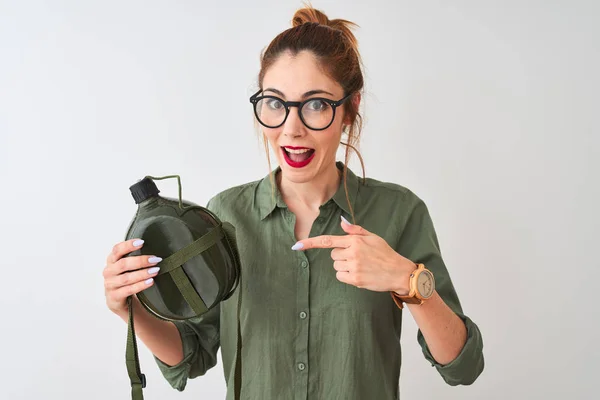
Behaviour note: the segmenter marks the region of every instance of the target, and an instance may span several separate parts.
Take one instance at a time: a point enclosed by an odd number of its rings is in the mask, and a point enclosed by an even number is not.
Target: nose
[[[283,126],[282,132],[285,136],[294,137],[302,136],[305,132],[304,125],[300,118],[299,111],[298,107],[290,107],[289,114]]]

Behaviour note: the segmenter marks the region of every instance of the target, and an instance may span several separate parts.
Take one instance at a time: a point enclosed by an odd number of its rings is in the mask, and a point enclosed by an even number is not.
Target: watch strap
[[[419,297],[401,296],[396,293],[392,291],[390,293],[392,297],[393,301],[394,301],[398,308],[403,309],[403,303],[414,304],[421,304],[425,301],[424,300],[417,298]]]

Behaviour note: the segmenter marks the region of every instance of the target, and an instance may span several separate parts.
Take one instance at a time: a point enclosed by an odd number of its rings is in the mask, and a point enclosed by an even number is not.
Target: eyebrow
[[[312,90],[307,92],[302,95],[302,98],[306,98],[316,94],[327,94],[333,97],[334,96],[332,93],[322,90]],[[272,88],[268,88],[263,91],[264,92],[271,91],[285,98],[285,95],[280,91],[276,89]]]

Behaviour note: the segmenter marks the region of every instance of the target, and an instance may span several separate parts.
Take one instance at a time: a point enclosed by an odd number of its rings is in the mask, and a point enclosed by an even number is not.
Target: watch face
[[[421,296],[425,298],[429,298],[433,294],[434,288],[434,279],[432,274],[428,271],[424,271],[419,274],[417,282],[417,287],[419,292]]]

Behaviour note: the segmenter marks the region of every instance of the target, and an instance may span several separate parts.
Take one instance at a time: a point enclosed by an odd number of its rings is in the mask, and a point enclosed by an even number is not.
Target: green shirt
[[[175,389],[183,391],[188,380],[203,375],[217,363],[217,352],[220,346],[228,399],[233,399],[233,382],[237,341],[237,295],[242,289],[241,321],[242,343],[242,379],[241,398],[255,400],[398,399],[401,352],[400,339],[403,313],[395,304],[389,293],[360,289],[337,280],[329,249],[290,250],[295,241],[295,215],[287,208],[276,186],[274,202],[268,174],[264,179],[227,189],[209,200],[207,207],[221,219],[234,225],[242,264],[242,280],[234,295],[201,317],[176,324],[183,340],[184,358],[178,365],[168,366],[155,357],[162,374]],[[459,356],[448,365],[440,365],[433,358],[419,329],[417,339],[425,357],[449,385],[472,384],[484,368],[482,335],[476,324],[464,314],[442,257],[433,224],[425,203],[406,187],[369,178],[364,182],[348,168],[347,185],[357,224],[385,239],[398,253],[415,262],[424,263],[435,275],[437,292],[445,302],[466,324],[468,339]],[[340,225],[340,215],[352,221],[343,183],[334,196],[320,207],[320,213],[310,230],[310,237],[326,234],[345,235]]]

